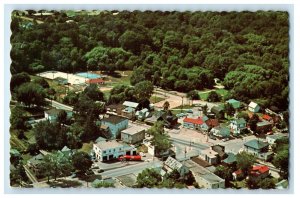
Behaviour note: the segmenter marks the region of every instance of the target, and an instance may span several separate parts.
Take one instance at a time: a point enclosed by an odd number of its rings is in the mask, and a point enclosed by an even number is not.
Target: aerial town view
[[[72,10],[14,10],[11,14],[11,31],[10,132],[10,178],[10,186],[17,188],[118,188],[199,189],[288,189],[289,182],[289,13],[284,11],[202,11],[180,11]]]

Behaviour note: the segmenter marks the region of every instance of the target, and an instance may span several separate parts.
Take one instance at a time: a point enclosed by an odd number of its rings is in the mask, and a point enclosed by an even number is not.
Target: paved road
[[[134,165],[128,165],[128,166],[116,169],[103,172],[101,175],[107,177],[116,177],[129,174],[132,173],[139,173],[143,171],[144,169],[149,168],[160,167],[164,164],[160,161],[156,161],[152,162],[147,162],[141,163]]]
[[[34,21],[34,19],[29,17],[21,16],[18,17],[21,18],[25,20]],[[44,23],[44,22],[40,20],[36,20],[37,24],[41,24]]]
[[[73,107],[60,103],[54,100],[50,101],[52,100],[47,99],[45,100],[51,103],[49,104],[53,107],[58,108],[56,109],[61,109],[69,111],[73,111]]]
[[[172,137],[170,139],[174,142],[179,144],[187,146],[198,149],[203,150],[209,148],[209,145],[202,144],[191,141],[180,139]]]

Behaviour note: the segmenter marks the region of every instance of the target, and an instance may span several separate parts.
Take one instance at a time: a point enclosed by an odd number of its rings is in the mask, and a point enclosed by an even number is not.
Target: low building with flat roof
[[[93,144],[93,150],[95,153],[95,157],[100,161],[107,161],[119,158],[120,157],[126,155],[136,155],[136,148],[123,143],[119,142],[115,140],[109,140],[111,141],[106,140],[108,141],[101,141],[97,143]]]
[[[122,131],[121,132],[121,137],[122,141],[127,142],[125,143],[135,144],[135,143],[143,141],[143,140],[145,137],[145,127],[140,126],[136,125],[134,126],[132,126]]]

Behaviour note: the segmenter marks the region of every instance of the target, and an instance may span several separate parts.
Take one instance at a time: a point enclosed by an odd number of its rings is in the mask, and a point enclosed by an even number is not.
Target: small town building
[[[222,126],[218,126],[213,128],[212,128],[210,132],[213,135],[217,137],[223,138],[227,138],[230,137],[230,129],[227,127]]]
[[[241,106],[241,102],[237,100],[233,99],[229,99],[231,100],[227,100],[226,103],[231,104],[234,109],[239,109]]]
[[[121,104],[113,104],[106,106],[107,113],[117,115],[122,115],[122,113],[123,105]]]
[[[27,164],[30,169],[36,173],[38,170],[39,172],[40,166],[43,163],[44,155],[40,153],[40,154],[34,156],[27,161]]]
[[[265,165],[261,165],[263,166],[253,166],[249,172],[249,180],[253,182],[258,182],[267,177],[268,177],[269,173],[269,167]]]
[[[211,112],[215,115],[216,118],[220,119],[224,118],[224,105],[220,105],[218,106],[214,106],[211,108]]]
[[[227,158],[226,158],[221,162],[225,165],[228,166],[232,166],[236,164],[237,163],[236,156],[234,153],[229,152],[228,154],[227,152]]]
[[[270,116],[266,114],[263,114],[261,118],[264,120],[265,120],[272,123],[273,122],[273,118]]]
[[[105,83],[105,81],[101,78],[98,78],[94,79],[90,79],[86,80],[86,83],[89,84],[93,84],[104,85]]]
[[[146,108],[143,109],[139,111],[136,111],[135,115],[138,120],[143,121],[144,119],[150,117],[148,116],[152,116],[151,115],[148,109]]]
[[[256,103],[251,101],[249,105],[248,106],[248,110],[254,113],[255,113],[259,112],[260,108],[260,106]]]
[[[240,135],[242,131],[246,129],[247,128],[247,124],[244,118],[238,118],[240,119],[236,119],[232,121],[231,120],[230,127],[233,133],[233,135]]]
[[[204,160],[210,164],[215,165],[219,163],[219,158],[218,153],[210,148],[204,150],[203,151],[202,149],[199,155],[200,158]]]
[[[107,114],[101,121],[101,127],[108,127],[109,130],[111,134],[112,138],[116,138],[119,134],[120,136],[120,132],[128,127],[128,119],[124,117],[115,115],[111,115]]]
[[[184,165],[172,157],[169,156],[166,161],[165,161],[163,166],[161,170],[161,175],[164,176],[166,175],[164,174],[169,174],[173,172],[175,170],[177,170],[181,177],[184,177],[188,172],[189,174],[189,169]]]
[[[225,180],[216,175],[205,168],[193,162],[195,165],[192,167],[188,167],[190,170],[195,179],[195,180],[201,188],[212,189],[225,188]]]
[[[274,135],[267,135],[266,139],[267,141],[270,145],[275,144],[276,140],[280,139],[284,137],[284,135],[276,134],[272,134]]]
[[[199,130],[207,131],[208,130],[208,126],[207,125],[200,117],[196,118],[190,118],[186,117],[185,119],[184,117],[183,123],[183,127],[186,128],[192,129]]]
[[[264,120],[262,121],[257,123],[256,126],[256,132],[261,133],[266,133],[272,131],[273,125],[272,123]]]
[[[281,189],[280,190],[288,188],[288,182],[285,178],[284,180],[282,180],[279,182],[275,184],[275,188],[277,189]]]
[[[130,119],[134,118],[135,116],[136,111],[139,104],[139,103],[129,101],[125,101],[123,104],[124,109],[122,111],[122,115]]]
[[[268,151],[269,149],[269,144],[266,142],[265,142],[255,139],[249,141],[244,144],[244,150],[249,153],[254,155],[260,159],[267,161],[268,160],[272,157],[273,153]]]
[[[128,144],[121,143],[115,140],[109,140],[105,141],[102,141],[98,143],[93,144],[93,150],[95,154],[95,156],[99,161],[103,162],[119,158],[120,157],[126,155],[136,155],[137,153],[137,151],[135,147],[127,145]]]
[[[72,111],[63,110],[54,108],[51,109],[44,112],[44,114],[45,118],[51,122],[53,122],[57,121],[57,120],[59,113],[62,113],[60,112],[65,111],[67,114],[67,119],[70,119],[72,117],[73,113]]]
[[[161,110],[162,111],[158,111],[156,115],[157,121],[163,121],[165,127],[170,128],[171,128],[176,125],[178,124],[178,118],[174,115],[173,115],[171,111],[167,111]]]
[[[218,144],[216,145],[211,146],[211,149],[218,153],[218,155],[220,159],[219,161],[224,159],[228,156],[227,155],[225,152],[225,146],[223,146]]]
[[[219,126],[220,125],[218,119],[206,119],[208,120],[203,120],[207,125],[209,128],[213,128]]]
[[[122,141],[127,143],[134,144],[138,142],[142,142],[145,137],[145,127],[139,126],[132,126],[122,131],[121,132],[121,139]]]

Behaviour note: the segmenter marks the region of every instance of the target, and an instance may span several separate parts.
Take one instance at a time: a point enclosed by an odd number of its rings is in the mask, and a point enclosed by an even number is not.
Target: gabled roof
[[[139,104],[139,103],[128,101],[124,101],[123,105],[128,107],[137,108],[137,107]]]
[[[262,117],[262,119],[267,120],[268,121],[272,119],[272,117],[266,114],[265,113]]]
[[[235,162],[236,162],[236,155],[232,153],[227,153],[227,155],[228,155],[226,159],[223,160],[223,162],[227,164],[231,164]]]
[[[195,119],[193,118],[186,118],[188,117],[184,118],[183,122],[186,122],[194,124],[202,125],[204,123],[202,119],[200,118]]]
[[[246,122],[244,118],[240,118],[235,120],[237,124],[246,124]]]
[[[259,127],[263,126],[272,125],[272,123],[265,120],[262,121],[257,123],[257,126],[261,126]]]
[[[244,145],[248,147],[250,147],[256,149],[261,149],[269,146],[270,145],[266,142],[263,142],[256,139],[252,139],[254,140],[251,140],[245,143]]]
[[[97,79],[90,79],[85,82],[93,84],[96,83],[104,83],[105,81],[103,79],[99,78]]]
[[[233,103],[239,103],[241,102],[234,99],[230,99],[225,102],[232,104]]]
[[[176,170],[174,169],[178,170],[184,165],[180,163],[180,162],[173,158],[169,156],[165,162],[163,163],[173,170]]]
[[[206,124],[210,127],[214,127],[219,126],[219,124],[218,119],[210,119],[206,121]]]
[[[125,120],[129,120],[127,118],[115,115],[109,115],[109,117],[105,117],[101,120],[104,122],[108,122],[113,124],[117,124]]]
[[[248,106],[252,108],[257,108],[255,107],[260,106],[256,103],[251,101],[249,105]]]
[[[269,167],[265,165],[261,166],[253,166],[251,170],[250,171],[251,174],[256,174],[257,175],[265,173],[269,171]]]

